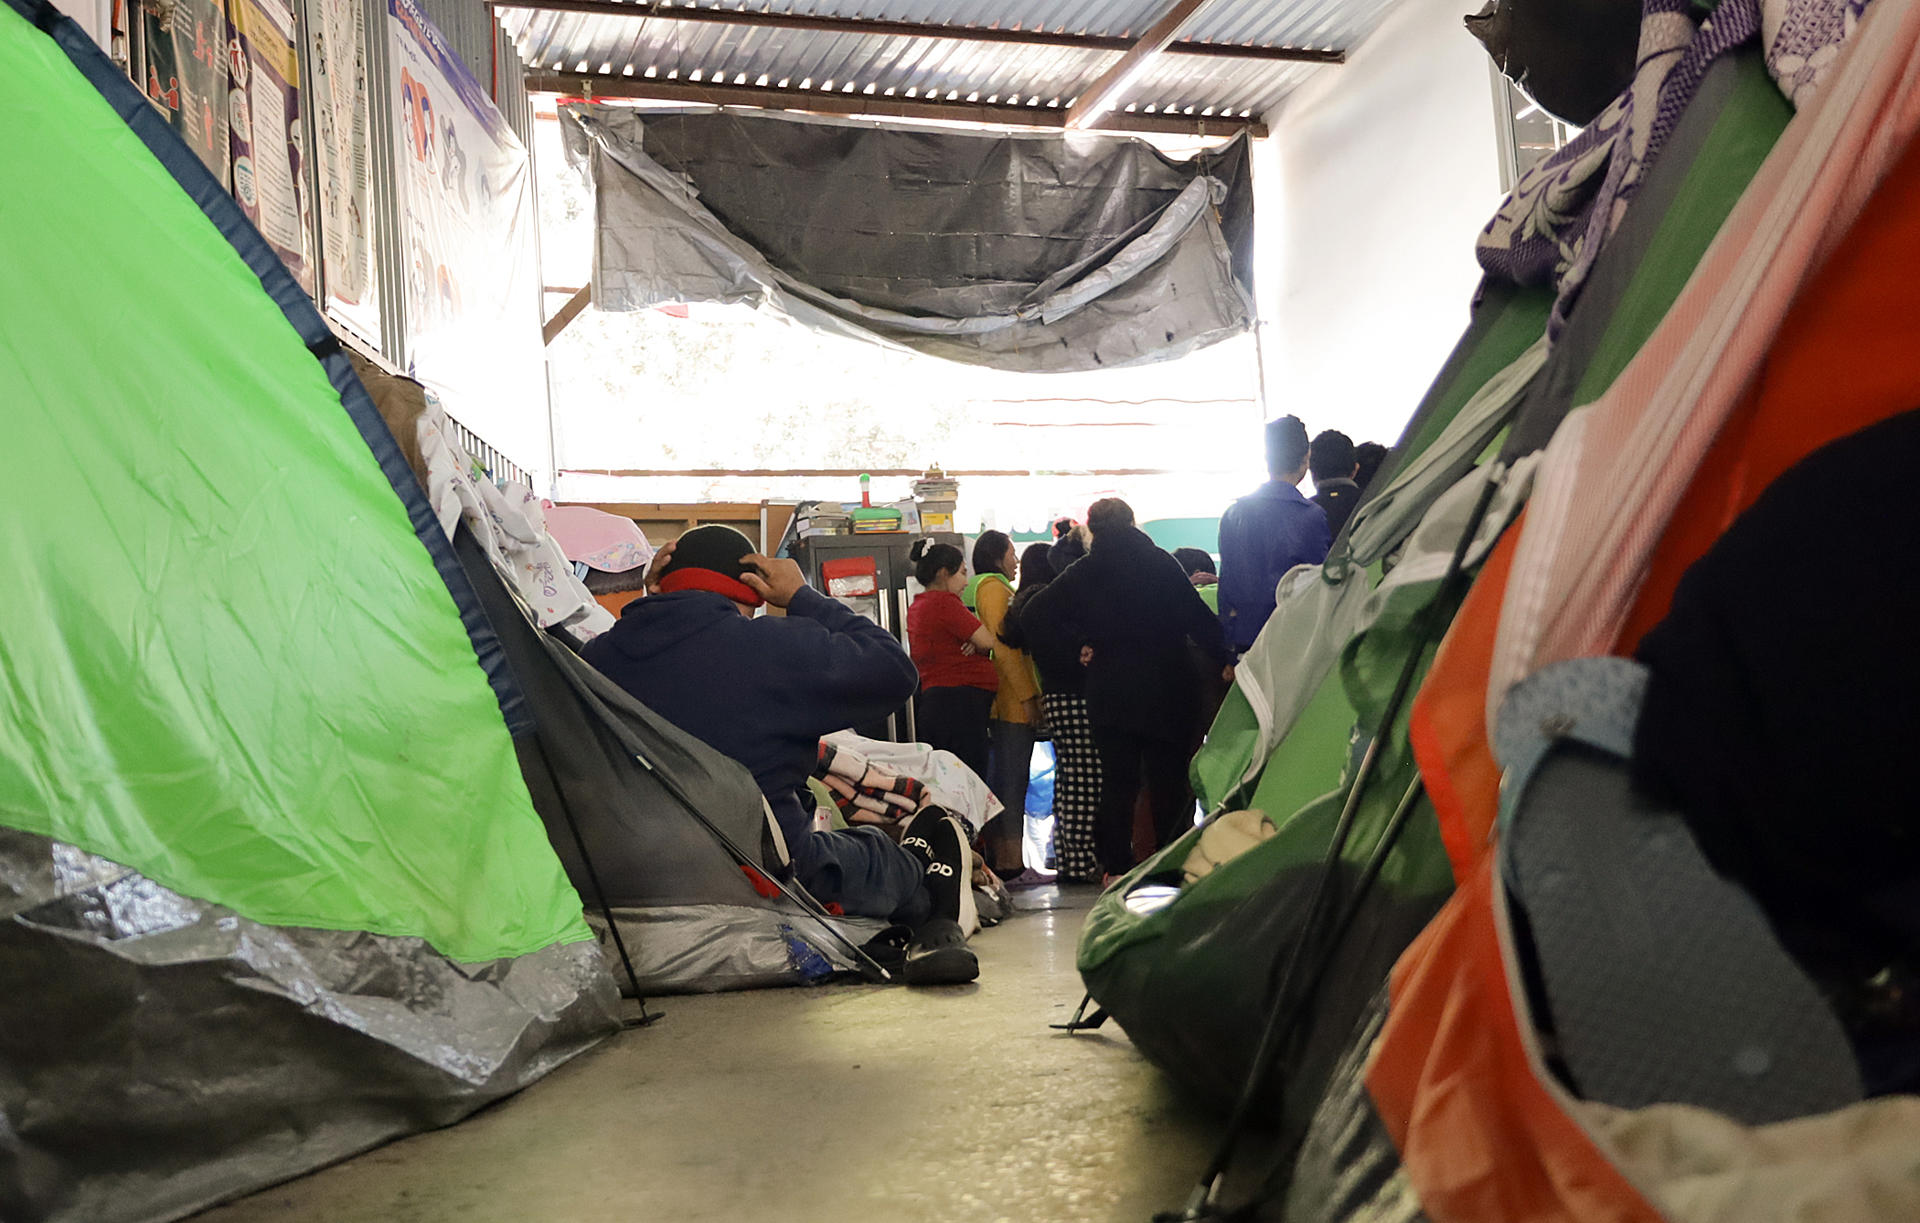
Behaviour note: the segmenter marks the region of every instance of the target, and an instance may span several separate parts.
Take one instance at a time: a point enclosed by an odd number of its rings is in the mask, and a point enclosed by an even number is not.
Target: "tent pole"
[[[640,1011],[638,1020],[622,1026],[648,1026],[664,1017],[664,1013],[650,1013],[629,955],[570,803],[561,787],[556,783],[555,792],[595,894],[594,898],[607,925]],[[558,780],[537,729],[532,737],[546,771]]]
[[[1217,1153],[1180,1212],[1155,1216],[1165,1223],[1197,1223],[1224,1218],[1220,1201],[1226,1174],[1263,1085],[1277,1059],[1283,1042],[1325,971],[1325,962],[1315,969],[1296,1005],[1289,1005],[1288,996],[1305,951],[1330,902],[1333,878],[1345,849],[1363,792],[1375,769],[1383,745],[1410,691],[1429,640],[1440,636],[1432,609],[1445,605],[1465,575],[1465,557],[1503,481],[1503,470],[1495,470],[1487,481],[1454,550],[1434,601],[1428,605],[1418,646],[1410,651],[1354,776],[1307,909],[1300,935],[1290,948],[1270,1001],[1271,1008],[1247,1077]],[[1361,878],[1363,890],[1377,875],[1386,855],[1422,789],[1417,775],[1413,786],[1399,803]],[[1334,947],[1356,913],[1363,891],[1356,891],[1335,928]]]
[[[863,965],[876,981],[885,982],[893,980],[891,973],[875,961],[832,923],[831,917],[804,888],[791,887],[774,874],[765,871],[729,837],[707,818],[668,775],[658,769],[629,742],[628,750],[634,753],[636,761],[656,776],[675,800],[719,841],[739,865],[752,867],[787,899],[808,914],[836,941],[851,954],[857,964]]]
[[[574,686],[576,694],[604,715],[602,721],[640,765],[656,778],[671,797],[721,844],[738,865],[751,866],[777,888],[784,897],[814,919],[831,937],[848,951],[856,964],[861,965],[875,981],[890,982],[893,976],[856,945],[832,923],[830,915],[803,889],[796,890],[774,875],[765,871],[737,844],[705,815],[670,775],[655,766],[636,737],[607,709],[599,696],[581,682],[570,668],[562,667],[563,673]],[[567,648],[542,635],[550,650]],[[578,839],[579,833],[576,826],[573,833]]]

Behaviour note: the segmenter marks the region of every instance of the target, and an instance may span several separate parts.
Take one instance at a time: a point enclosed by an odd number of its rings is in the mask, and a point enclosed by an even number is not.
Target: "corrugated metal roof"
[[[502,20],[532,72],[588,73],[698,83],[819,89],[893,97],[983,101],[1034,100],[1041,107],[1064,108],[1116,61],[1117,52],[1080,48],[749,26],[585,13],[503,9]],[[838,18],[1011,28],[1112,37],[1135,37],[1166,8],[1163,0],[765,0],[709,6]],[[1117,109],[1195,115],[1262,116],[1314,72],[1341,70],[1309,64],[1162,54],[1122,98]],[[1181,29],[1180,39],[1317,50],[1350,50],[1382,21],[1396,0],[1214,0]]]

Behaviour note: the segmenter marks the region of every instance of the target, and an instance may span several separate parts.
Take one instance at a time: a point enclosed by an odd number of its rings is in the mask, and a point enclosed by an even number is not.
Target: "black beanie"
[[[738,530],[724,525],[710,524],[693,528],[680,536],[667,566],[662,573],[661,588],[663,592],[691,589],[709,590],[749,606],[759,606],[764,600],[741,580],[744,574],[754,571],[741,559],[757,551],[751,540]]]

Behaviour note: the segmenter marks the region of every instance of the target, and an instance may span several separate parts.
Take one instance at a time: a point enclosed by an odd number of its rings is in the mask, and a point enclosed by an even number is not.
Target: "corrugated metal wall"
[[[422,6],[481,85],[489,89],[507,122],[525,144],[531,147],[531,109],[524,86],[524,67],[511,39],[503,35],[495,39],[496,26],[492,11],[480,0],[420,0]]]

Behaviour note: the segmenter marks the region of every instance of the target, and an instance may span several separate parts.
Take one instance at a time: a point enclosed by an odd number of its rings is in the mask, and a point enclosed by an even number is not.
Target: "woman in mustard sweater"
[[[983,839],[991,868],[1005,879],[1019,876],[1024,869],[1025,809],[1031,759],[1040,718],[1038,681],[1032,664],[1025,653],[1000,642],[993,659],[999,682],[989,721],[990,753],[988,784],[1006,810],[990,824]],[[973,549],[974,578],[962,597],[989,631],[1001,638],[1014,591],[1010,576],[1018,570],[1018,552],[1008,534],[991,529],[980,534]]]

